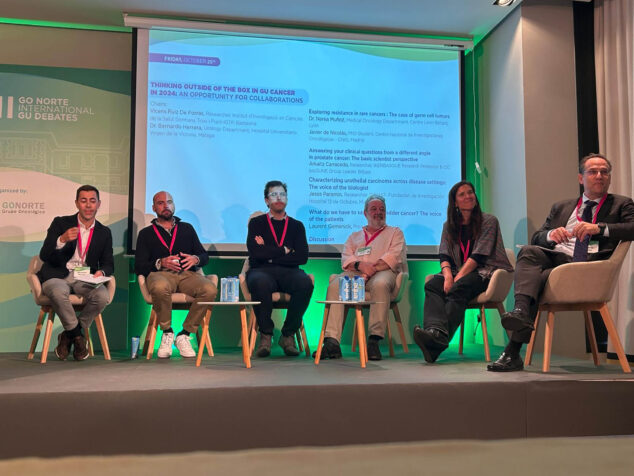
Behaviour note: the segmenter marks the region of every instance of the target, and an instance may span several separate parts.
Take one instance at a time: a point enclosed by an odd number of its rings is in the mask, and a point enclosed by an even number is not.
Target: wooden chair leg
[[[584,314],[585,326],[595,366],[598,366],[599,364],[598,348],[595,334],[593,324],[591,318],[590,311],[584,310],[583,312]]]
[[[42,347],[41,363],[46,363],[52,332],[54,320],[55,312],[51,309],[48,314],[48,318],[45,331],[44,339]]]
[[[527,346],[525,356],[525,365],[531,365],[534,345],[537,335],[540,318],[541,310],[538,310],[534,323],[534,330],[531,335],[531,338]]]
[[[248,332],[249,356],[252,357],[254,351],[258,327],[256,318],[252,307],[250,313],[251,317],[251,322],[248,328]]]
[[[212,344],[210,337],[210,333],[208,331],[206,338],[206,342],[208,354],[208,356],[213,357],[215,356]]]
[[[111,360],[111,357],[105,329],[103,322],[103,318],[100,313],[95,319],[95,324],[98,334],[104,355],[104,360]]]
[[[465,322],[464,317],[460,326],[460,330],[459,347],[459,355],[461,355],[463,354],[463,350],[464,332]]]
[[[357,338],[359,345],[359,355],[362,368],[365,368],[367,363],[367,350],[365,336],[365,328],[363,314],[361,308],[355,308],[356,324],[357,334]]]
[[[484,345],[485,357],[486,363],[491,361],[490,353],[490,349],[488,337],[488,331],[486,319],[486,315],[484,306],[481,306],[480,311],[481,328],[482,332],[483,341]]]
[[[309,342],[308,344],[307,335],[303,323],[300,329],[304,346],[304,349],[306,357],[310,357],[311,356],[310,351]]]
[[[389,321],[389,314],[388,317],[386,324],[387,335],[388,337],[389,353],[390,357],[395,357],[391,328]]]
[[[393,312],[396,324],[400,335],[402,348],[405,353],[409,353],[407,342],[400,314],[397,303],[395,302],[391,304],[391,308]]]
[[[208,331],[205,338],[205,343],[207,351],[209,357],[213,357],[214,353],[210,337],[210,333]],[[202,328],[200,325],[196,333],[197,343],[200,348],[202,338],[203,340],[203,333]],[[203,322],[207,321],[207,326],[209,326],[210,319],[211,313],[211,309],[208,307],[203,318]]]
[[[631,369],[626,356],[617,331],[606,303],[605,302],[599,310],[608,332],[608,335],[611,340],[617,354],[621,366],[624,373],[631,373]]]
[[[27,358],[28,360],[32,360],[34,357],[34,355],[41,331],[44,319],[44,318],[48,312],[45,307],[41,307],[40,310],[34,333],[33,338],[29,352]]]
[[[545,333],[544,349],[543,372],[548,372],[550,368],[550,362],[552,346],[552,341],[554,329],[554,312],[549,310],[547,315],[547,319]]]
[[[321,331],[315,355],[315,364],[318,365],[320,361],[322,348],[323,348],[323,343],[325,336],[325,330],[327,326],[328,319],[330,306],[329,304],[325,304],[324,317],[323,315],[322,326]],[[345,315],[344,318],[345,321]]]
[[[149,327],[149,337],[147,355],[146,357],[148,361],[151,359],[153,354],[158,325],[158,319],[156,313],[152,309],[152,314],[150,320],[151,327]]]
[[[90,333],[90,329],[89,327],[85,329],[86,336],[85,337],[87,344],[87,348],[90,357],[94,357],[94,348],[92,338]]]
[[[355,352],[357,349],[357,345],[358,337],[357,339],[358,331],[358,327],[356,324],[356,320],[355,322],[355,326],[353,327],[352,344],[352,352]],[[344,306],[344,315],[346,312],[346,310]]]
[[[209,327],[211,311],[208,309],[203,318],[202,325],[197,329],[201,332],[201,336],[198,340],[198,348],[195,365],[198,367],[200,366],[205,345],[209,345],[206,343],[210,342],[209,335]],[[198,339],[198,331],[196,334]]]
[[[154,325],[154,321],[156,318],[156,314],[152,308],[150,316],[146,330],[144,343],[141,355],[148,353],[149,349],[149,343],[151,339],[152,331]]]
[[[246,368],[251,368],[250,355],[249,335],[247,325],[246,309],[245,306],[240,306],[241,329],[242,343],[243,357]]]

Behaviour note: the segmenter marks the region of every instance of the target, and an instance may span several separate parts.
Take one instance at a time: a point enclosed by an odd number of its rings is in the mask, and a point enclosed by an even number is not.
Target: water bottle
[[[353,278],[353,296],[352,301],[365,301],[365,279],[361,276],[355,275]]]
[[[351,280],[349,276],[345,275],[339,277],[339,299],[342,301],[351,301]]]
[[[228,295],[230,284],[229,278],[221,278],[221,292],[220,301],[223,302],[229,302]]]
[[[238,302],[239,300],[239,278],[235,276],[231,278],[231,289],[230,302]]]

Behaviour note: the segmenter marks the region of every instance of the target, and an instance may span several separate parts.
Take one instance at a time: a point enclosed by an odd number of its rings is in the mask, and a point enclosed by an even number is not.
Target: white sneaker
[[[190,340],[190,336],[182,334],[177,337],[175,344],[180,353],[181,357],[188,358],[192,358],[196,356],[196,354],[192,347]]]
[[[170,358],[172,354],[172,350],[174,339],[174,332],[163,332],[160,346],[157,352],[158,358]]]

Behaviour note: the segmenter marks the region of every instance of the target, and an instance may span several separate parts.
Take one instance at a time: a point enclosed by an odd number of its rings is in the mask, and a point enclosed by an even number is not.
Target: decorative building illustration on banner
[[[76,187],[88,183],[99,188],[102,202],[98,219],[113,230],[115,254],[122,254],[127,214],[130,126],[130,72],[0,65],[0,259],[3,263],[0,272],[0,313],[3,317],[0,326],[0,351],[23,351],[31,337],[37,314],[25,279],[28,262],[39,250],[49,224],[55,216],[75,213],[74,200]],[[126,286],[127,272],[117,282],[118,286]]]

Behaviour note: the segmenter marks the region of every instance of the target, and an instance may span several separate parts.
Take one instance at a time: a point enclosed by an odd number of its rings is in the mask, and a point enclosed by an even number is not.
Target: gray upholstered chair
[[[251,307],[248,324],[249,342],[249,350],[251,356],[255,346],[257,330],[257,323],[254,312],[253,307]],[[239,276],[240,287],[245,301],[251,301],[252,297],[246,282],[246,274],[249,268],[249,261],[247,257],[243,264],[243,267]],[[303,322],[296,334],[296,338],[299,350],[305,352],[306,356],[310,357],[310,350]],[[276,292],[272,294],[273,306],[274,309],[287,309],[290,301],[290,294]],[[261,211],[255,211],[250,215],[247,223],[253,218],[265,213]],[[309,276],[314,284],[314,276],[310,273]]]
[[[548,312],[546,325],[544,347],[543,372],[549,372],[555,313],[561,311],[571,311],[576,310],[583,311],[587,330],[595,365],[599,364],[595,335],[589,311],[599,311],[604,322],[624,373],[631,373],[629,364],[615,326],[607,306],[613,295],[621,268],[630,247],[630,241],[620,242],[609,259],[600,261],[581,262],[564,264],[553,269],[550,273],[542,294],[531,340],[527,348],[525,359],[527,365],[530,365],[541,312]]]
[[[497,309],[500,316],[505,312],[503,302],[506,298],[513,282],[514,272],[498,269],[493,272],[486,290],[468,303],[467,309],[476,309],[480,310],[478,318],[481,324],[484,347],[485,358],[487,362],[491,361],[486,318],[485,309]],[[463,319],[460,327],[459,350],[459,354],[463,354],[464,329],[465,324]],[[515,266],[516,258],[512,250],[507,248],[505,250],[509,261],[514,268]],[[426,284],[434,275],[428,275],[425,280]]]
[[[253,307],[251,307],[248,324],[249,342],[249,350],[251,356],[255,346],[257,330],[257,323]],[[252,301],[252,297],[246,282],[246,274],[249,268],[248,257],[244,262],[242,270],[239,276],[240,287],[245,301]],[[310,350],[303,322],[300,328],[296,333],[296,338],[299,351],[304,351],[307,357],[310,357]],[[290,301],[290,295],[286,293],[274,292],[272,295],[273,309],[287,309]],[[314,286],[314,276],[310,273],[309,276]]]
[[[397,273],[395,287],[390,297],[390,309],[392,310],[399,333],[403,350],[405,353],[409,353],[407,342],[398,305],[402,298],[405,291],[407,282],[409,278],[408,271]],[[389,349],[389,355],[394,358],[395,355],[389,316],[386,324],[387,338]],[[354,325],[352,339],[352,352],[356,351],[357,338],[356,337],[356,327]],[[349,311],[353,306],[344,306],[344,326]],[[365,298],[366,301],[372,301],[372,297],[371,292],[366,291]],[[329,283],[338,276],[338,274],[332,274],[329,279]]]
[[[26,276],[27,281],[29,285],[36,304],[40,306],[40,310],[31,346],[27,357],[29,360],[33,359],[35,351],[40,335],[43,324],[44,318],[48,315],[42,348],[41,363],[46,363],[52,332],[55,313],[52,307],[52,303],[49,298],[42,293],[41,283],[37,274],[43,264],[39,256],[34,256],[30,261]],[[100,340],[104,355],[105,360],[111,360],[107,339],[103,323],[103,319],[100,313],[94,321]],[[82,296],[71,294],[70,301],[76,311],[81,311],[84,306],[84,300]],[[113,275],[106,284],[109,294],[109,298],[108,303],[112,302],[116,287],[115,279]],[[86,338],[90,356],[94,356],[94,351],[89,329],[86,329]]]
[[[156,313],[152,307],[149,321],[147,327],[142,354],[145,353],[148,360],[152,358],[158,326],[158,321]],[[191,296],[184,293],[172,293],[172,310],[189,310],[195,299]],[[145,276],[139,275],[138,280],[139,287],[146,304],[153,305],[152,298],[147,288]],[[218,285],[218,279],[217,275],[205,275],[200,267],[197,272],[205,277],[217,287]],[[210,337],[208,334],[206,343],[209,357],[214,355]],[[205,318],[209,318],[210,309],[206,310]],[[199,335],[201,328],[200,326],[196,338],[200,339]]]

